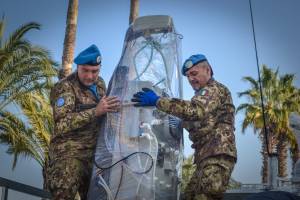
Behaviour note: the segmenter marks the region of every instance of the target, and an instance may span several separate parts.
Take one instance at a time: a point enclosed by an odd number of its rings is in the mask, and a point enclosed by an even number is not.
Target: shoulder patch
[[[63,97],[59,97],[56,102],[56,106],[59,107],[63,106],[65,102],[65,101]]]
[[[208,94],[208,90],[206,89],[202,89],[199,91],[199,95],[202,96],[207,96]]]

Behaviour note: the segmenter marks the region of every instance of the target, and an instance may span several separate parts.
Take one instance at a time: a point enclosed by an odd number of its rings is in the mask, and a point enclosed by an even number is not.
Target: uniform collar
[[[83,84],[81,82],[78,76],[77,71],[75,73],[75,79],[76,79],[78,84],[80,88],[84,90],[88,90],[96,100],[97,101],[99,101],[100,98],[99,95],[97,88],[97,87],[99,84],[99,79],[100,81],[99,77],[97,77],[96,82],[91,86],[86,86]]]
[[[203,89],[205,87],[212,84],[214,82],[214,78],[212,76],[207,82],[205,86],[200,88],[197,90],[195,90],[195,95],[198,95]]]

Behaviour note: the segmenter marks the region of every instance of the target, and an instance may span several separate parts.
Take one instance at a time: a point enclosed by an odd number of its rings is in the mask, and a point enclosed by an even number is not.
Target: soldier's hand
[[[97,117],[102,115],[108,112],[117,112],[120,108],[120,100],[115,96],[103,96],[100,101],[97,105],[96,108],[96,112],[95,114]]]

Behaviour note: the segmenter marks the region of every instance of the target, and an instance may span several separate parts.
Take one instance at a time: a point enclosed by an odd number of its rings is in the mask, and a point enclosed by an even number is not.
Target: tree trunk
[[[282,178],[288,177],[287,176],[287,148],[288,142],[287,144],[286,138],[281,137],[279,138],[278,149],[278,176]]]
[[[48,185],[47,178],[48,172],[47,174],[48,164],[48,160],[46,160],[42,169],[43,181],[43,189],[45,190],[49,190]]]
[[[58,78],[63,78],[69,75],[72,71],[72,66],[74,53],[76,34],[77,23],[78,9],[78,0],[69,0],[68,10],[67,12],[66,29],[65,34],[63,51],[62,62],[62,67],[63,73],[60,73],[60,77]]]
[[[272,154],[277,154],[278,152],[277,153],[278,148],[276,147],[278,147],[278,143],[279,141],[277,136],[274,132],[272,128],[267,128],[268,130],[268,143],[269,153]]]
[[[49,160],[47,159],[45,159],[45,162],[43,167],[42,167],[43,183],[43,189],[49,192],[49,187],[47,179],[48,180],[47,174],[48,176],[48,170],[47,172],[49,164]],[[43,198],[42,198],[41,200],[47,200]]]
[[[131,0],[130,7],[130,12],[129,21],[129,25],[135,21],[139,14],[139,0]]]
[[[268,155],[267,148],[266,144],[265,135],[261,134],[260,136],[262,143],[261,156],[262,154],[262,165],[261,174],[262,182],[263,184],[267,184],[268,182],[268,176],[269,172],[268,167]]]

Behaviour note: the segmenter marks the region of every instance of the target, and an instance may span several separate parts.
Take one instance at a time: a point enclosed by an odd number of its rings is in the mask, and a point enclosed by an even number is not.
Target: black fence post
[[[3,187],[2,189],[1,200],[7,200],[8,196],[8,188],[7,187]]]

